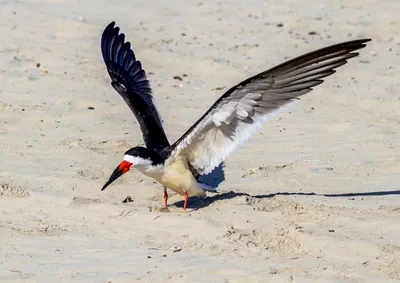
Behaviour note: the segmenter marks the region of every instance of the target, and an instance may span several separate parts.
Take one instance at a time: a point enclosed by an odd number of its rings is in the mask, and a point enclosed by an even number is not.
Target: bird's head
[[[154,152],[144,147],[134,147],[127,151],[124,155],[123,160],[117,167],[112,174],[107,182],[102,188],[101,190],[103,190],[122,175],[129,171],[132,166],[135,167],[147,166],[154,163]]]

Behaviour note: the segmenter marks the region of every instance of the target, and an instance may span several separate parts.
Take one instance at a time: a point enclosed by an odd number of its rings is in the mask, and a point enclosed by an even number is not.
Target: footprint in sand
[[[93,205],[97,205],[105,203],[106,202],[100,199],[96,199],[80,197],[74,197],[71,202],[69,206],[70,207],[75,207],[73,208],[86,206]]]
[[[261,166],[257,168],[254,168],[244,169],[244,173],[241,178],[245,178],[253,176],[254,177],[265,177],[273,173],[277,173],[286,168],[289,168],[293,165],[289,164],[283,164],[285,165],[269,166]]]
[[[26,190],[20,187],[7,183],[1,183],[0,186],[0,197],[8,197],[21,198],[25,198],[30,196],[30,193]]]

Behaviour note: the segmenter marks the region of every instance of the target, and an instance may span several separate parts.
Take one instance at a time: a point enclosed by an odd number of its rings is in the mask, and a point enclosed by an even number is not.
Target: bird
[[[105,27],[101,37],[101,51],[111,82],[111,86],[118,92],[134,114],[140,126],[145,145],[133,147],[125,152],[122,161],[113,172],[101,190],[105,189],[118,178],[133,168],[161,184],[164,189],[164,208],[168,203],[167,188],[184,197],[183,208],[186,212],[189,197],[196,196],[205,197],[207,192],[216,192],[216,188],[199,181],[199,176],[210,173],[224,161],[236,148],[247,140],[270,117],[291,104],[323,82],[323,78],[327,77],[335,73],[337,68],[347,63],[348,60],[360,54],[354,51],[364,48],[371,39],[361,39],[344,42],[326,47],[300,56],[246,79],[227,90],[178,140],[170,144],[163,127],[161,116],[156,106],[153,90],[140,61],[136,57],[129,41],[125,41],[125,36],[113,21]]]

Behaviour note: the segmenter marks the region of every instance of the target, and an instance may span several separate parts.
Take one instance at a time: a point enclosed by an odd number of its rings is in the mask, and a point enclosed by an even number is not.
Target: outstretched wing
[[[313,87],[322,83],[324,78],[335,73],[335,69],[345,64],[347,60],[358,55],[355,50],[363,48],[370,39],[363,39],[338,44],[303,55],[250,78],[231,88],[222,96],[214,104],[182,137],[171,146],[171,156],[184,155],[195,170],[202,174],[207,174],[220,164],[237,146],[249,138],[269,116],[291,102],[297,100],[301,96],[311,91]]]
[[[119,27],[114,27],[115,23],[111,22],[105,29],[102,35],[101,42],[101,47],[103,58],[112,81],[111,84],[118,93],[120,94],[136,117],[140,125],[144,140],[147,147],[153,149],[162,149],[170,145],[164,131],[162,124],[162,120],[156,107],[151,86],[141,65],[140,61],[136,60],[134,52],[131,50],[129,42],[125,42],[125,37],[123,33],[119,33]]]

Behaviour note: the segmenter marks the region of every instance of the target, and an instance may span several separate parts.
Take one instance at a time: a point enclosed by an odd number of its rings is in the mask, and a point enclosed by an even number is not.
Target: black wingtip
[[[115,21],[114,21],[110,22],[110,23],[106,28],[106,29],[110,29],[114,28],[115,24]]]
[[[367,39],[362,39],[354,41],[356,42],[360,45],[360,49],[366,47],[366,44],[364,44],[373,40],[369,38]]]
[[[119,27],[115,27],[115,22],[113,21],[107,25],[102,34],[101,41],[101,49],[104,60],[110,60],[111,55],[110,54],[110,46],[114,40],[114,38],[118,35],[119,31]]]
[[[101,40],[101,49],[103,58],[113,82],[118,81],[118,85],[123,84],[126,88],[128,83],[135,86],[131,86],[145,93],[151,93],[151,88],[147,79],[144,71],[142,68],[140,61],[136,60],[135,55],[128,40],[125,43],[125,35],[121,33],[119,27],[115,26],[115,22],[111,22],[104,30]]]
[[[101,40],[103,44],[103,42],[104,42],[106,38],[113,34],[113,30],[115,29],[119,30],[119,28],[117,27],[115,27],[115,22],[113,21],[107,25],[103,32]],[[118,32],[117,33],[118,35]]]
[[[133,62],[128,60],[124,61],[125,58],[128,59],[136,60],[133,51],[130,50],[130,43],[125,41],[125,35],[122,33],[120,33],[120,28],[117,26],[115,26],[115,22],[113,20],[104,30],[101,39],[101,49],[104,60],[107,66],[111,63],[114,63],[118,65],[123,68],[130,67],[128,66],[123,66],[123,63],[131,63]]]
[[[366,43],[371,41],[370,37],[366,39],[360,39],[344,42],[326,47],[319,50],[320,51],[324,51],[324,50],[328,51],[337,49],[336,50],[345,48],[346,49],[350,51],[354,51],[366,47]]]

